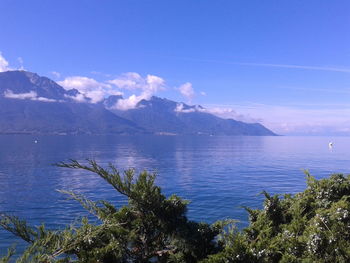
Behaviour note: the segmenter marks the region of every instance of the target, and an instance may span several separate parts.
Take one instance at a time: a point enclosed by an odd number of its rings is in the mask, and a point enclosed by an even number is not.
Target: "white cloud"
[[[184,84],[179,87],[178,89],[183,96],[189,100],[187,101],[191,101],[193,98],[195,94],[194,90],[191,83],[188,82]]]
[[[146,81],[147,83],[147,89],[153,92],[155,92],[159,90],[164,89],[164,87],[165,81],[161,78],[157,76],[153,75],[147,75]]]
[[[37,98],[37,93],[35,91],[31,91],[27,93],[20,93],[14,94],[12,90],[6,90],[4,93],[4,97],[8,98],[17,99],[33,99]]]
[[[252,123],[260,122],[262,120],[260,119],[252,118],[248,115],[238,114],[234,109],[227,107],[213,107],[205,108],[198,105],[193,106],[190,108],[185,109],[184,104],[182,103],[178,103],[174,111],[180,113],[186,113],[199,112],[211,114],[224,119],[232,119],[245,122]]]
[[[122,93],[118,90],[117,90],[111,85],[107,83],[99,82],[94,79],[86,77],[78,76],[71,76],[73,77],[68,77],[63,80],[57,83],[67,90],[74,89],[78,90],[83,96],[79,94],[74,97],[70,97],[78,101],[82,102],[86,101],[84,97],[89,98],[91,103],[96,103],[102,101],[106,96],[113,95],[121,95]]]
[[[203,96],[206,96],[207,95],[206,92],[202,91],[199,93]]]
[[[107,82],[116,86],[121,89],[132,90],[140,89],[144,89],[146,85],[145,80],[145,79],[141,77],[138,73],[133,72],[129,72],[123,74],[117,78],[112,80],[110,80]]]
[[[38,97],[31,100],[36,100],[46,102],[55,102],[58,100],[46,98],[44,97]]]
[[[154,75],[147,75],[144,79],[140,74],[134,72],[130,72],[122,74],[119,78],[114,79],[107,82],[116,86],[121,89],[132,90],[141,90],[144,92],[152,93],[152,94],[165,89],[165,83],[164,79]]]
[[[236,111],[231,108],[226,108],[215,107],[211,108],[203,108],[202,112],[206,112],[217,116],[222,118],[229,119],[233,119],[237,120],[242,117],[238,115]]]
[[[100,87],[105,85],[106,84],[102,84],[91,78],[84,77],[80,76],[71,76],[73,77],[68,77],[62,81],[59,81],[58,83],[67,90],[74,89],[76,89],[81,92],[84,93],[89,91]]]
[[[138,83],[133,80],[127,79],[113,79],[115,80],[110,80],[109,83],[114,85],[121,89],[134,90],[138,88]]]
[[[24,63],[23,58],[22,57],[18,57],[17,60],[19,64],[20,65],[19,70],[25,70],[23,65]]]
[[[83,103],[88,102],[87,98],[83,95],[83,94],[79,93],[74,96],[65,95],[63,95],[67,98],[75,100],[75,101]]]
[[[127,110],[136,108],[137,104],[142,100],[145,99],[149,99],[149,98],[142,95],[137,96],[133,94],[134,95],[132,95],[125,99],[119,99],[116,104],[116,105],[111,108],[115,109],[122,110]]]
[[[49,72],[56,78],[60,78],[61,76],[61,74],[60,73],[56,71],[51,71],[53,72]]]
[[[11,90],[6,90],[4,93],[4,97],[6,98],[26,100],[31,100],[47,102],[56,102],[56,100],[43,97],[38,97],[37,93],[35,91],[31,91],[27,93],[13,93],[13,91]]]
[[[148,75],[143,78],[140,74],[133,72],[123,74],[117,78],[103,82],[99,82],[92,78],[77,76],[68,77],[58,83],[67,90],[74,89],[78,90],[81,94],[77,94],[76,96],[65,96],[80,102],[87,102],[96,103],[101,101],[106,97],[112,95],[123,95],[120,89],[128,90],[136,93],[124,99],[120,99],[112,108],[122,110],[134,109],[139,102],[144,99],[146,100],[151,98],[157,92],[165,89],[165,81],[160,77],[152,75]]]
[[[108,83],[117,86],[118,88],[133,91],[139,91],[140,93],[139,95],[133,94],[127,98],[118,100],[116,104],[111,108],[122,110],[134,109],[141,100],[147,100],[151,98],[155,94],[160,91],[165,89],[165,83],[164,79],[154,75],[148,75],[144,78],[139,74],[134,72],[130,72],[121,75],[121,76],[115,79],[108,81]]]
[[[198,111],[196,106],[195,108],[184,109],[184,104],[182,103],[178,103],[174,111],[178,113],[189,113]]]
[[[2,72],[10,70],[8,61],[3,57],[1,51],[0,54],[0,72]]]
[[[14,70],[25,70],[25,69],[23,65],[24,62],[22,57],[18,57],[17,59],[19,66],[18,68],[11,68],[9,65],[9,63],[2,54],[0,51],[0,72],[2,72]]]

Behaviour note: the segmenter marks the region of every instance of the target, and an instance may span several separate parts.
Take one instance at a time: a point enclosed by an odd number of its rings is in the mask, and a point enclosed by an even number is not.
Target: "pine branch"
[[[70,159],[71,163],[66,163],[62,162],[55,164],[56,166],[74,169],[81,169],[89,171],[97,174],[111,185],[121,194],[127,197],[131,200],[139,205],[139,207],[145,207],[147,211],[153,207],[153,206],[149,204],[151,200],[145,200],[145,196],[143,195],[140,196],[140,192],[149,189],[153,192],[149,193],[150,197],[151,195],[158,190],[160,194],[160,188],[154,185],[156,175],[145,172],[142,172],[135,180],[135,169],[129,169],[125,171],[122,177],[116,167],[111,164],[109,166],[109,170],[107,170],[97,164],[96,161],[88,159],[89,166],[83,165],[77,161]]]
[[[6,230],[21,238],[25,241],[29,243],[32,243],[37,237],[37,233],[34,228],[33,228],[29,226],[28,225],[25,220],[21,220],[17,217],[15,216],[11,216],[3,214],[0,214],[0,226]]]
[[[9,248],[8,247],[7,254],[7,255],[1,258],[0,259],[0,263],[6,263],[10,262],[10,260],[15,253],[15,248],[14,246]]]

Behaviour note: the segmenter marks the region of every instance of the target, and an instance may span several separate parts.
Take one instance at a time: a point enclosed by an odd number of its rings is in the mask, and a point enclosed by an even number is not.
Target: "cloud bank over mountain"
[[[194,99],[195,93],[195,92],[193,88],[191,83],[189,82],[188,82],[184,84],[179,87],[178,89],[182,95],[186,98],[188,102],[192,102],[193,97]]]
[[[39,101],[48,102],[56,102],[57,100],[43,97],[39,97],[37,93],[34,91],[27,92],[23,93],[12,93],[14,92],[10,90],[6,90],[4,93],[4,97],[6,98],[17,99],[26,100],[26,99],[35,101],[35,100]]]
[[[262,136],[275,134],[260,124],[250,124],[230,119],[226,120],[205,112],[202,106],[191,106],[181,103],[181,111],[177,110],[179,103],[151,95],[164,87],[164,80],[156,76],[150,75],[144,78],[134,73],[132,78],[137,80],[136,84],[125,82],[128,86],[117,84],[123,89],[140,89],[142,99],[130,108],[116,108],[130,98],[125,99],[120,95],[110,95],[106,97],[94,97],[95,93],[90,93],[96,88],[104,94],[111,93],[110,86],[98,83],[91,79],[78,77],[68,78],[63,82],[67,87],[63,88],[55,82],[47,78],[31,72],[20,70],[0,72],[0,133],[58,134],[130,134],[141,133],[182,135],[186,134],[199,135],[247,135]],[[78,96],[84,97],[86,101],[75,101]],[[192,109],[186,113],[185,109]],[[85,92],[86,96],[79,92]],[[113,93],[118,92],[113,89]]]
[[[148,100],[154,95],[161,91],[166,89],[165,82],[163,78],[150,74],[143,78],[140,74],[133,72],[127,72],[116,78],[108,81],[112,85],[113,85],[122,90],[126,90],[139,93],[137,94],[132,94],[127,98],[118,100],[118,102],[111,108],[121,110],[127,110],[135,108],[141,100]]]
[[[173,109],[179,113],[188,113],[199,112],[212,114],[225,119],[231,119],[251,123],[260,122],[280,134],[302,135],[350,134],[350,125],[348,118],[350,110],[348,105],[340,104],[330,105],[320,104],[311,106],[299,104],[291,105],[287,104],[283,105],[270,104],[257,102],[240,102],[240,98],[235,98],[233,103],[225,105],[209,103],[218,95],[195,90],[193,83],[187,82],[170,86],[165,78],[152,74],[142,75],[136,72],[128,72],[117,75],[94,72],[93,76],[73,75],[66,76],[58,71],[49,72],[67,92],[63,95],[63,99],[73,100],[77,102],[96,104],[103,103],[108,96],[123,96],[108,105],[110,109],[125,111],[140,107],[140,101],[149,100],[154,96],[158,96],[163,93],[173,93],[178,98],[182,97],[186,103],[190,104],[201,100],[204,107],[185,108],[181,102]],[[23,92],[19,90],[5,89],[2,95],[7,98],[47,102],[58,102],[62,100],[47,96],[37,91]],[[322,93],[326,92],[330,96],[340,95],[345,96],[350,94],[347,90],[311,88],[310,89],[294,87],[286,90],[286,92],[297,92]],[[4,57],[0,51],[0,72],[15,70],[23,70],[23,58],[18,58],[17,68]],[[216,93],[220,94],[220,87]]]
[[[68,77],[61,81],[56,82],[67,90],[74,89],[78,90],[81,94],[71,97],[75,100],[81,102],[86,102],[89,98],[91,103],[97,103],[102,101],[106,97],[112,95],[122,95],[122,93],[114,88],[112,85],[103,82],[99,82],[94,79],[86,77],[78,76],[71,76],[73,77]],[[81,96],[82,93],[85,96]]]
[[[110,105],[110,109],[123,110],[128,110],[136,108],[140,101],[145,100],[149,100],[152,96],[157,95],[163,91],[171,89],[176,91],[190,104],[197,94],[204,96],[208,95],[203,91],[196,93],[191,82],[187,82],[176,87],[171,88],[166,84],[166,80],[159,76],[148,74],[144,77],[136,72],[129,72],[123,73],[113,78],[110,74],[94,73],[104,76],[104,80],[99,81],[93,78],[84,76],[68,76],[62,79],[62,74],[56,71],[52,71],[49,73],[58,79],[57,83],[67,90],[77,90],[78,92],[70,95],[64,94],[65,97],[81,103],[89,102],[94,104],[99,103],[109,96],[122,96],[124,97],[116,101],[114,105]],[[237,113],[234,109],[225,107],[209,107],[205,109],[199,109],[195,110],[205,112],[227,119],[231,118],[249,122],[256,122],[256,120]],[[7,97],[22,99],[40,100],[50,102],[55,101],[48,98],[37,96],[37,94],[15,93],[10,90],[6,92]],[[9,62],[0,54],[0,71],[14,70],[9,67]],[[177,111],[185,113],[188,109],[182,109],[180,105]],[[23,60],[21,57],[21,69],[23,66]]]
[[[122,95],[125,97],[117,101],[116,104],[111,106],[111,108],[119,110],[125,110],[134,109],[141,100],[148,100],[153,96],[169,88],[163,78],[155,75],[148,74],[144,77],[135,72],[126,72],[112,79],[107,79],[103,81],[98,81],[92,78],[81,76],[70,76],[57,82],[67,90],[74,89],[78,90],[80,94],[70,97],[79,102],[86,102],[97,103],[103,101],[104,98],[113,95],[117,96]],[[190,82],[186,82],[173,90],[176,90],[185,98],[187,102],[192,102],[193,97],[195,96],[195,92]],[[59,72],[51,72],[55,77],[60,77]]]

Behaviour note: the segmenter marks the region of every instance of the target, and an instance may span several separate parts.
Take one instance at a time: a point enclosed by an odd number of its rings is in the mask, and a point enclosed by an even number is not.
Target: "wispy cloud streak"
[[[313,66],[305,65],[285,64],[263,63],[245,62],[241,62],[227,61],[221,60],[201,59],[185,57],[174,57],[172,58],[183,60],[196,62],[213,63],[231,65],[245,66],[258,67],[266,67],[279,68],[296,69],[305,70],[324,71],[333,72],[350,73],[350,68],[337,67],[333,66]]]
[[[274,64],[256,63],[236,63],[236,64],[245,66],[249,66],[268,67],[282,68],[297,69],[311,70],[322,71],[328,71],[337,72],[350,73],[350,69],[346,68],[331,67],[317,66],[309,66],[299,65],[279,64]]]

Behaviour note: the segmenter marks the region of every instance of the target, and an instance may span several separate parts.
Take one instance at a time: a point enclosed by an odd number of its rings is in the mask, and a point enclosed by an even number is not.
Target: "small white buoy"
[[[333,146],[333,142],[329,142],[329,148],[332,148]]]
[[[33,142],[36,144],[39,142],[36,140]]]

